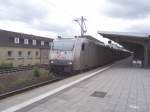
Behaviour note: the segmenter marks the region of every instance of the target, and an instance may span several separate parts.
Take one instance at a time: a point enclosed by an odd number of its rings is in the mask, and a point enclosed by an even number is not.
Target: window
[[[28,44],[29,42],[29,40],[28,39],[24,39],[24,44]]]
[[[32,40],[32,44],[35,45],[36,45],[36,40]]]
[[[19,57],[23,56],[22,55],[22,51],[19,51],[18,54]]]
[[[69,40],[65,39],[67,40],[54,41],[52,44],[52,49],[55,50],[66,51],[70,51],[74,49],[75,40]]]
[[[41,41],[41,45],[44,45],[44,41]]]
[[[35,56],[39,56],[39,52],[37,50],[35,54],[37,55]]]
[[[49,47],[51,47],[51,42],[49,42]]]
[[[85,44],[83,42],[82,47],[82,51],[86,50],[85,49]]]
[[[14,43],[17,44],[19,44],[19,38],[15,37],[14,39]]]
[[[27,57],[31,56],[31,51],[28,51],[27,55],[29,56]]]
[[[12,57],[12,51],[8,51],[8,57]]]

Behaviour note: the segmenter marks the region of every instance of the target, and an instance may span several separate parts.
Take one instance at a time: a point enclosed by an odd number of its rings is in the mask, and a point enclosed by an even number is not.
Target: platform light
[[[51,64],[55,63],[53,62],[55,61],[51,61]]]
[[[67,64],[71,65],[74,63],[70,62]]]

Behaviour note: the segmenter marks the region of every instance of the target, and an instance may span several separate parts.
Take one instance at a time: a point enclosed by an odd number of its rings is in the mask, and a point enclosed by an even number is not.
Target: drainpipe
[[[143,62],[145,68],[146,67],[148,66],[148,46],[146,44],[144,47],[144,64]]]
[[[40,50],[40,65],[42,60],[41,59],[41,47]]]

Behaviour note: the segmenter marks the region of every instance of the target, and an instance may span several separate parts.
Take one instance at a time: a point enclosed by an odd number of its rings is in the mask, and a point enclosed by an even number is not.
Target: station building
[[[3,63],[10,63],[14,65],[12,66],[23,66],[39,64],[48,64],[49,60],[50,43],[53,41],[51,38],[44,37],[32,35],[20,33],[10,31],[0,30],[0,65]]]

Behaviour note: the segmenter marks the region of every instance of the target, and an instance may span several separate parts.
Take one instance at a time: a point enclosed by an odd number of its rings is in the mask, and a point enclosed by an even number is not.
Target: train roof
[[[123,48],[115,47],[111,47],[113,46],[106,45],[102,42],[93,37],[89,35],[85,35],[83,36],[75,36],[75,38],[57,38],[56,41],[61,40],[69,40],[67,39],[72,40],[76,40],[78,38],[83,39],[87,39],[93,41],[95,44],[100,45],[104,47],[105,47],[116,50],[120,50],[124,51],[129,52],[129,51]]]
[[[103,42],[89,35],[85,35],[83,36],[79,36],[79,38],[85,38],[93,41],[100,42],[98,43],[105,44]]]
[[[60,40],[66,40],[70,39],[71,40],[75,40],[75,38],[58,38],[56,39],[55,40],[55,41]]]
[[[101,41],[89,35],[86,35],[82,36],[74,36],[74,38],[64,38],[60,37],[62,38],[57,38],[56,41],[61,40],[76,40],[77,38],[80,39],[86,39],[90,40],[96,44],[102,45],[105,46],[105,44]]]

